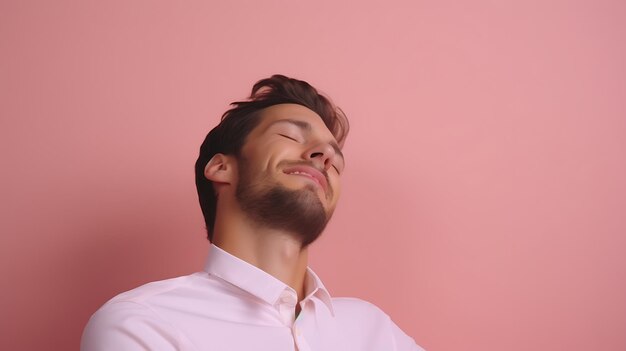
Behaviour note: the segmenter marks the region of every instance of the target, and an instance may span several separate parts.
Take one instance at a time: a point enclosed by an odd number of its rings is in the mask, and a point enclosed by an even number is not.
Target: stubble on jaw
[[[307,185],[301,189],[288,189],[275,180],[268,176],[255,176],[252,171],[247,168],[245,160],[240,160],[239,181],[236,191],[236,197],[242,209],[252,221],[262,227],[271,229],[282,230],[292,234],[301,244],[303,248],[309,245],[319,237],[328,223],[331,214],[327,214],[325,209],[317,194],[317,189],[315,185]]]

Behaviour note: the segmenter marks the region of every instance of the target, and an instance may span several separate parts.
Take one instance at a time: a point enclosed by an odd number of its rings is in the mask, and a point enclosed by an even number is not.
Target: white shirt
[[[370,303],[354,298],[332,298],[316,274],[308,267],[305,286],[306,296],[300,303],[301,313],[295,318],[296,291],[271,275],[211,244],[204,271],[181,277],[150,283],[116,296],[100,308],[91,318],[85,328],[81,342],[81,351],[110,350],[120,351],[131,350],[266,350],[270,351],[349,350],[422,350],[415,342],[398,328],[385,313]]]

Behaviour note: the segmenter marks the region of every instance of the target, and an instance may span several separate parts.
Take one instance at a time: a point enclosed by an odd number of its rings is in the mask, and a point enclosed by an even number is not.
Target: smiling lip
[[[307,166],[293,166],[295,167],[290,167],[282,171],[287,174],[297,175],[309,177],[316,181],[322,188],[326,192],[328,188],[328,184],[325,176],[317,169],[313,167]]]

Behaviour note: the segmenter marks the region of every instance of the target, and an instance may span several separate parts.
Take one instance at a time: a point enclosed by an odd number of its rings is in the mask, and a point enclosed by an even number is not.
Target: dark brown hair
[[[216,214],[217,200],[211,181],[204,176],[204,170],[209,160],[217,153],[239,156],[248,135],[260,123],[260,111],[274,105],[288,103],[298,104],[308,108],[319,115],[340,146],[343,146],[349,130],[349,123],[344,113],[327,98],[306,82],[281,75],[275,75],[259,81],[253,86],[249,100],[230,103],[232,108],[224,113],[219,124],[209,132],[200,148],[200,153],[195,165],[195,179],[200,204],[205,221],[209,241],[213,239],[213,231]]]

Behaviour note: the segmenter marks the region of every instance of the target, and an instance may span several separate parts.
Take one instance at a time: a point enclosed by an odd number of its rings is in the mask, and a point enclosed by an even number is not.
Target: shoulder
[[[151,282],[119,294],[108,301],[105,305],[121,302],[150,303],[151,300],[167,297],[176,293],[177,290],[182,290],[188,288],[194,281],[195,277],[202,273],[195,273],[195,274]]]
[[[332,302],[335,320],[337,321],[343,330],[359,333],[363,331],[378,332],[382,332],[386,335],[390,335],[390,317],[375,305],[367,301],[356,298],[348,297],[341,297],[339,298],[332,298]]]
[[[148,349],[171,350],[179,349],[180,341],[180,336],[170,325],[147,306],[138,303],[125,301],[117,301],[106,304],[93,314],[85,327],[81,340],[81,351],[110,350],[137,350]]]
[[[191,275],[149,283],[118,295],[107,302],[92,315],[84,329],[81,341],[81,350],[124,350],[147,349],[172,350],[179,349],[185,342],[184,336],[161,314],[160,307],[165,305],[177,295],[177,290],[184,289],[191,283],[194,275]]]
[[[372,303],[358,298],[350,297],[333,297],[332,300],[334,310],[337,315],[346,315],[364,317],[373,317],[383,319],[388,319],[389,317],[378,307]]]
[[[423,349],[416,344],[414,340],[398,327],[384,311],[372,303],[358,298],[348,297],[332,298],[335,316],[342,326],[342,329],[347,328],[358,334],[372,335],[377,334],[386,336],[394,346],[393,350],[400,350],[423,351]]]

